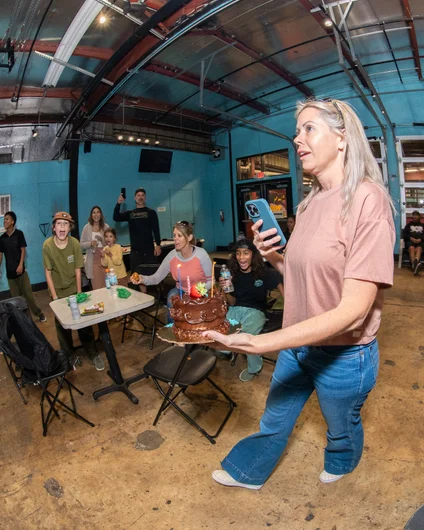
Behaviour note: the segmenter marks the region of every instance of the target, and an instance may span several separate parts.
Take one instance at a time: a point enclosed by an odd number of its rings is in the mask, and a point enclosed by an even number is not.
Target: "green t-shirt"
[[[75,269],[80,269],[84,266],[83,257],[79,241],[72,237],[68,237],[68,245],[63,249],[59,249],[54,242],[54,237],[51,237],[43,243],[43,258],[44,268],[51,271],[53,283],[58,297],[63,298],[76,293],[77,289]]]

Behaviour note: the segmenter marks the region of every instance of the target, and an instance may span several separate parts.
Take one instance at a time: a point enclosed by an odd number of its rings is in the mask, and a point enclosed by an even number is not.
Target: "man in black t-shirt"
[[[414,274],[417,276],[424,245],[424,224],[420,220],[420,212],[414,211],[412,214],[412,221],[406,225],[403,231],[403,236],[407,250],[408,250],[411,264]]]
[[[4,216],[4,224],[5,232],[0,238],[0,267],[4,253],[6,264],[6,273],[10,290],[12,297],[23,296],[27,301],[29,307],[33,314],[38,317],[41,322],[46,322],[47,319],[38,306],[35,301],[29,278],[25,268],[24,262],[27,244],[23,232],[15,227],[17,219],[15,212],[9,211]]]
[[[158,218],[156,211],[145,206],[146,192],[144,188],[138,188],[135,192],[134,197],[136,204],[136,208],[132,210],[121,212],[120,207],[125,200],[121,194],[114,209],[113,218],[114,222],[128,222],[131,248],[130,259],[130,265],[131,273],[140,272],[137,268],[143,264],[153,264],[157,262],[157,258],[161,253],[160,241],[161,242]],[[151,275],[151,272],[146,273]]]

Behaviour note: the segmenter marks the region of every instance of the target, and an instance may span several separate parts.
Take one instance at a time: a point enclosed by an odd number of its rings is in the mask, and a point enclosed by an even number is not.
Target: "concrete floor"
[[[224,361],[218,362],[214,378],[239,405],[214,446],[172,410],[168,410],[155,428],[151,425],[161,400],[151,381],[142,381],[131,387],[141,400],[137,407],[118,392],[93,402],[91,391],[108,384],[107,372],[98,372],[87,362],[69,377],[86,395],[76,397],[80,412],[97,425],[92,428],[65,414],[51,423],[47,437],[42,436],[39,408],[39,389],[24,389],[30,403],[23,405],[3,361],[0,361],[0,413],[2,429],[0,448],[0,529],[93,529],[194,530],[203,528],[241,530],[271,527],[286,530],[402,530],[411,515],[424,503],[424,324],[424,277],[415,277],[406,269],[396,270],[395,287],[387,292],[383,323],[380,333],[381,365],[379,380],[363,411],[366,441],[363,459],[355,472],[332,485],[320,484],[318,474],[322,470],[325,426],[314,397],[310,400],[300,418],[281,462],[263,489],[255,492],[219,486],[211,480],[211,473],[238,439],[256,431],[267,393],[273,366],[266,364],[258,379],[243,384],[237,379],[245,360],[240,356],[234,368]],[[148,351],[148,338],[131,333],[123,346],[119,342],[120,324],[113,322],[110,327],[125,377],[140,372],[145,362],[165,346],[156,339],[154,352]],[[189,393],[195,401],[183,398],[186,410],[196,414],[199,421],[214,429],[224,411],[224,404],[214,402],[214,391],[205,383]],[[53,345],[57,345],[47,292],[36,295],[49,320],[41,328]],[[142,450],[136,438],[147,431],[159,435],[155,450]]]

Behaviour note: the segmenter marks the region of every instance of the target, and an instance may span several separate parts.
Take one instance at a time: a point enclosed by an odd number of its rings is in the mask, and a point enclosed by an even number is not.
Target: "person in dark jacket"
[[[159,222],[157,214],[155,210],[146,207],[146,193],[145,189],[140,187],[135,192],[134,197],[136,204],[136,209],[120,212],[120,206],[125,200],[121,193],[114,209],[113,218],[114,222],[128,222],[131,248],[130,259],[130,265],[131,273],[140,272],[137,268],[143,264],[152,264],[157,262],[157,257],[161,254]],[[145,286],[140,287],[145,292]]]
[[[420,219],[420,212],[414,211],[412,214],[412,221],[406,225],[403,231],[403,236],[406,248],[408,250],[412,269],[415,275],[418,274],[424,243],[424,225]]]

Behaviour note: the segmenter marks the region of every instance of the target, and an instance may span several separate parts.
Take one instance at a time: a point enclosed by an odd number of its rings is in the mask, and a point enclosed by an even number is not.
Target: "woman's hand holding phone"
[[[267,256],[281,249],[285,246],[283,245],[278,246],[278,244],[281,240],[281,236],[277,235],[277,228],[272,228],[266,231],[260,232],[260,228],[264,222],[260,218],[257,222],[252,225],[252,230],[254,237],[253,241],[256,247],[262,256]]]

